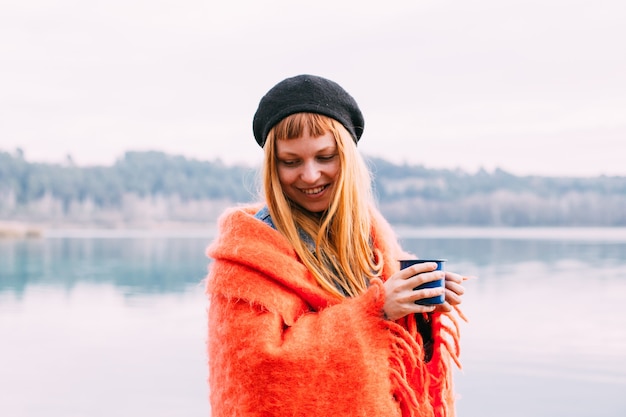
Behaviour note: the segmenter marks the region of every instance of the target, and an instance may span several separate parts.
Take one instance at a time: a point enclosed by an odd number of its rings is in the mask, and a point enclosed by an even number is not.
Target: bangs
[[[332,118],[322,115],[314,113],[297,113],[286,117],[277,124],[271,130],[276,140],[294,139],[303,136],[306,130],[312,137],[318,137],[333,129],[334,121]]]

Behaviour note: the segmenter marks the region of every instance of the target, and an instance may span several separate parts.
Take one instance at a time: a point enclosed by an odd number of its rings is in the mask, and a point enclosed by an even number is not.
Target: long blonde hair
[[[292,244],[297,254],[322,288],[339,298],[358,295],[365,290],[370,279],[381,274],[383,260],[375,253],[371,243],[371,212],[373,205],[370,174],[350,134],[340,123],[329,117],[312,113],[297,113],[282,120],[269,131],[265,147],[265,156],[263,172],[263,184],[265,196],[271,217],[276,227]],[[276,154],[276,141],[300,138],[306,129],[312,137],[318,137],[330,132],[336,141],[340,167],[334,191],[329,208],[320,217],[303,209],[288,199],[283,192],[278,176]],[[312,253],[298,233],[299,229],[311,236],[317,245]]]

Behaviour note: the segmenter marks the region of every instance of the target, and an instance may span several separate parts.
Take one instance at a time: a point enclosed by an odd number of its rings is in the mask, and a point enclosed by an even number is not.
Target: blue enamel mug
[[[403,269],[415,264],[422,263],[433,262],[437,264],[436,270],[444,271],[444,265],[445,259],[410,259],[408,260],[400,260],[400,268]],[[445,299],[445,295],[443,294],[435,297],[427,298],[415,301],[416,304],[425,305],[431,305],[440,304],[444,303]],[[425,283],[413,289],[416,290],[427,288],[434,288],[441,287],[445,286],[445,278],[443,279],[437,280]]]

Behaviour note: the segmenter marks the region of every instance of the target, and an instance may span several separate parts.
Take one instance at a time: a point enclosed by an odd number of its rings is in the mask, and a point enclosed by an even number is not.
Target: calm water
[[[60,235],[39,240],[0,240],[0,414],[8,416],[84,417],[111,416],[208,416],[204,339],[206,330],[202,281],[207,267],[204,252],[210,234],[179,237],[137,234],[121,237],[111,234]],[[508,233],[409,233],[404,240],[405,248],[424,257],[447,257],[448,269],[478,277],[467,282],[464,310],[471,320],[462,326],[462,371],[456,372],[459,417],[546,416],[624,417],[626,409],[626,230],[578,233],[535,231]]]

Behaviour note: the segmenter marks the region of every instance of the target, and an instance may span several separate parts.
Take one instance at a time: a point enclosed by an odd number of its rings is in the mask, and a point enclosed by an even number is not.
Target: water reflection
[[[209,262],[203,252],[211,237],[175,238],[142,236],[130,238],[58,238],[0,242],[0,340],[9,340],[13,343],[0,345],[0,392],[10,392],[15,416],[37,415],[37,405],[50,416],[116,414],[116,405],[103,406],[99,396],[102,387],[121,399],[125,392],[134,392],[125,405],[130,415],[172,415],[186,403],[185,415],[206,415],[207,403],[204,381],[205,300],[200,286]],[[462,326],[462,361],[465,369],[456,376],[460,416],[570,416],[621,417],[626,411],[626,302],[626,241],[555,239],[447,238],[404,238],[404,248],[422,257],[445,257],[450,270],[479,277],[467,282],[463,308],[471,322]],[[39,403],[32,404],[33,391]]]
[[[456,263],[466,263],[478,266],[512,264],[527,262],[536,262],[553,263],[558,260],[569,259],[579,260],[583,262],[592,263],[599,261],[605,263],[622,263],[626,257],[626,244],[618,242],[588,242],[559,240],[475,239],[427,238],[429,239],[402,239],[405,248],[423,258],[443,256]]]
[[[78,282],[110,283],[129,293],[162,293],[183,291],[188,285],[200,282],[206,274],[207,260],[204,256],[204,249],[210,239],[197,238],[193,239],[152,238],[130,239],[121,238],[105,239],[90,239],[60,238],[54,239],[7,241],[0,241],[0,291],[11,291],[21,295],[27,286],[37,284],[59,286],[72,289]]]
[[[208,261],[204,255],[204,249],[211,238],[109,238],[105,239],[83,238],[60,238],[36,240],[0,241],[0,291],[23,292],[25,287],[32,284],[60,285],[70,289],[78,282],[107,282],[129,291],[162,293],[182,291],[187,285],[199,282],[205,275]],[[443,257],[448,259],[450,267],[469,269],[466,273],[473,274],[484,268],[504,268],[524,263],[542,263],[554,266],[567,259],[589,264],[601,263],[605,267],[622,264],[626,256],[626,244],[617,242],[589,242],[554,240],[517,240],[511,239],[439,238],[417,239],[402,239],[405,248],[421,257]],[[502,279],[506,279],[507,274],[498,274]]]
[[[503,416],[591,416],[619,417],[626,412],[626,334],[626,243],[598,241],[487,239],[407,239],[404,244],[409,250],[423,257],[443,257],[448,259],[448,269],[479,278],[466,282],[467,293],[462,307],[471,322],[463,326],[462,360],[465,369],[457,375],[457,390],[461,396],[458,405],[460,415]]]

